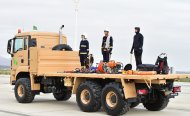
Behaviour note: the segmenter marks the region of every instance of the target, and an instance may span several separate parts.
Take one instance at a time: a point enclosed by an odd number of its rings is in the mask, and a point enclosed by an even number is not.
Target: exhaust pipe
[[[62,31],[62,30],[64,27],[64,25],[62,25],[59,30],[59,44],[63,44]]]

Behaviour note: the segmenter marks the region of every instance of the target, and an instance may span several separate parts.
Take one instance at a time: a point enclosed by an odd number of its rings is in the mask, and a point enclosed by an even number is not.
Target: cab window
[[[14,52],[15,54],[18,50],[19,51],[23,50],[23,38],[16,38],[14,44]]]

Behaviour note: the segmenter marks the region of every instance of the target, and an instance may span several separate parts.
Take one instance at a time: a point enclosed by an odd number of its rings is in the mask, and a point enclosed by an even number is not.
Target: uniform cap
[[[105,29],[104,32],[109,32],[110,30],[109,29]]]
[[[85,36],[83,37],[88,38],[87,34],[85,33],[84,33],[80,36]]]
[[[166,53],[162,53],[158,56],[163,59],[163,58],[167,57],[167,54]]]

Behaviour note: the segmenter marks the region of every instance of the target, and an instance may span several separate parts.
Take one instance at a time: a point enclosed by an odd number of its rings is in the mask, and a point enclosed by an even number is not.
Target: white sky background
[[[174,66],[176,70],[190,70],[190,0],[80,0],[79,11],[79,27],[78,25],[79,33],[79,40],[81,33],[85,32],[88,34],[90,45],[90,52],[93,53],[97,62],[102,59],[100,47],[101,45],[103,34],[103,30],[108,27],[109,28],[114,39],[114,45],[112,59],[123,62],[124,64],[129,63],[129,55],[133,39],[135,26],[141,26],[141,32],[144,36],[144,42],[143,63],[155,63],[157,57],[160,53],[165,52],[168,54],[168,61],[170,66]],[[16,34],[18,26],[22,28],[26,31],[31,31],[33,24],[37,26],[39,31],[49,31],[58,32],[58,28],[63,24],[65,24],[64,33],[68,38],[68,44],[74,48],[74,32],[75,16],[73,0],[0,0],[0,49],[0,56],[9,57],[6,51],[7,40],[13,37]],[[133,62],[135,64],[134,59]]]

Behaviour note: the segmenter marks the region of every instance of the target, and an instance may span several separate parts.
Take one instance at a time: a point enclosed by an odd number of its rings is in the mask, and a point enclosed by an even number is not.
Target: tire
[[[140,103],[138,102],[133,102],[135,103],[131,103],[130,108],[134,108],[138,106]]]
[[[67,90],[61,93],[53,93],[54,98],[58,101],[65,101],[69,100],[72,94],[72,91],[71,90]]]
[[[63,51],[61,50],[69,51],[73,51],[71,47],[69,45],[65,44],[59,44],[55,46],[51,49],[54,50]]]
[[[102,92],[101,101],[102,105],[104,109],[108,115],[116,116],[125,114],[130,108],[128,104],[125,100],[123,91],[121,85],[118,83],[113,82],[115,83],[110,83],[105,86]]]
[[[155,91],[156,100],[154,101],[148,101],[144,103],[143,104],[146,109],[150,111],[158,111],[162,110],[167,107],[168,103],[169,103],[169,99],[165,96],[163,95],[165,94],[159,91]]]
[[[32,94],[30,80],[27,78],[21,78],[17,80],[15,86],[14,90],[15,96],[18,102],[21,103],[31,103],[34,99],[35,95],[33,92]]]
[[[77,90],[76,96],[76,100],[79,107],[82,111],[87,112],[94,112],[98,111],[101,107],[101,93],[102,89],[100,85],[94,82],[90,81],[86,81],[79,85],[79,86]]]

